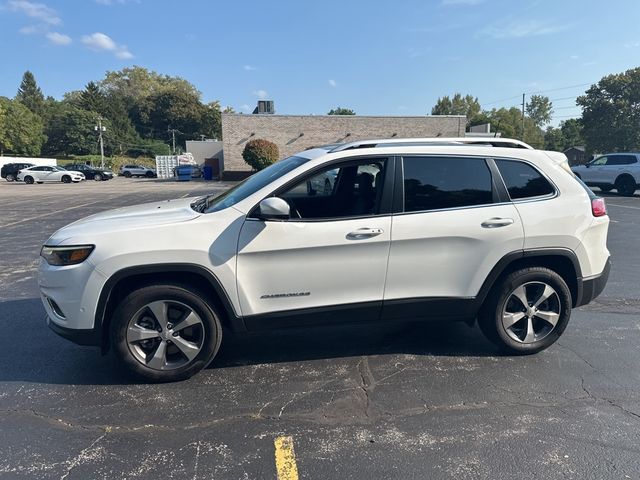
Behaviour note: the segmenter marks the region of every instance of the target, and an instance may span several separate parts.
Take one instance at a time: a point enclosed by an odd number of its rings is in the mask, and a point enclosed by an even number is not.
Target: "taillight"
[[[607,215],[606,203],[604,198],[597,197],[592,199],[591,201],[592,213],[594,217],[599,217]]]

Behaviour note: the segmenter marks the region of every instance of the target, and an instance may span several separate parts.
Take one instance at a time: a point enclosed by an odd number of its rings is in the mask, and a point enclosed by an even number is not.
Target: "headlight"
[[[42,247],[40,254],[50,266],[63,266],[79,264],[86,260],[96,246],[92,245],[65,246],[55,247],[50,247],[46,245]]]

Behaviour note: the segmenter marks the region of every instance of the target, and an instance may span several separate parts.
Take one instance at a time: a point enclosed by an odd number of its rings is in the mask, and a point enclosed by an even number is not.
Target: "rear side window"
[[[555,190],[548,180],[541,175],[534,167],[524,162],[508,160],[495,160],[510,196],[512,200],[543,196],[553,194]]]
[[[473,206],[493,203],[492,179],[490,171],[484,159],[478,158],[452,157],[408,157],[403,159],[404,173],[404,212],[411,212]]]
[[[627,165],[632,164],[637,162],[635,155],[611,155],[606,165]]]

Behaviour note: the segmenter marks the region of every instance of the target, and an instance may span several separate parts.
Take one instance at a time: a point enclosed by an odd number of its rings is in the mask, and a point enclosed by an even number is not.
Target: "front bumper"
[[[601,274],[585,279],[579,282],[579,291],[574,308],[588,304],[600,295],[606,286],[610,274],[611,264],[610,259],[607,259],[604,269]]]
[[[67,328],[53,322],[47,314],[46,319],[47,326],[58,335],[79,345],[88,346],[100,346],[101,344],[100,332],[94,329],[83,329]]]

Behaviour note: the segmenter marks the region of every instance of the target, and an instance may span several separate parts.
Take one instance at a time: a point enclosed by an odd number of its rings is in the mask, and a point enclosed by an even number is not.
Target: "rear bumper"
[[[589,303],[601,294],[605,287],[609,277],[611,266],[610,259],[607,259],[604,269],[601,274],[582,280],[582,288],[579,288],[579,292],[575,307],[583,306]]]

